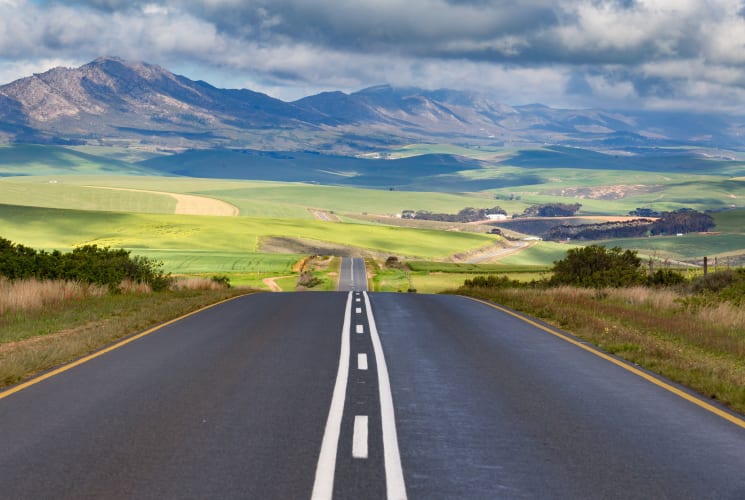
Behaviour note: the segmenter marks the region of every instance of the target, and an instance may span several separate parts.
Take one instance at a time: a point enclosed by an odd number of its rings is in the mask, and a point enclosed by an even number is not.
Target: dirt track
[[[121,188],[95,186],[86,186],[91,188],[133,192],[138,192],[170,196],[176,200],[175,214],[188,215],[232,216],[239,216],[239,209],[233,205],[223,201],[211,198],[199,196],[137,189]]]

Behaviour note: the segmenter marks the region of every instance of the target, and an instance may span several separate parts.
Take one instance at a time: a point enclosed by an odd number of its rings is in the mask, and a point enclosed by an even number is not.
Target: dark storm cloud
[[[415,57],[450,58],[521,64],[635,64],[666,57],[686,57],[694,55],[702,44],[700,9],[681,7],[662,8],[666,2],[637,2],[633,0],[593,0],[579,1],[557,0],[413,0],[401,1],[379,0],[355,0],[340,2],[336,0],[253,0],[248,2],[233,0],[164,0],[152,2],[109,0],[65,1],[65,5],[87,7],[109,13],[131,14],[135,11],[160,10],[171,15],[188,15],[210,24],[222,35],[244,41],[273,45],[284,44],[307,45],[315,48],[364,54],[390,53]]]

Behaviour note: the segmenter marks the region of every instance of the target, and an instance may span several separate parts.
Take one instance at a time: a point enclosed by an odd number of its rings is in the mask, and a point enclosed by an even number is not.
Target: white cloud
[[[741,99],[745,85],[745,21],[740,0],[524,0],[518,3],[508,0],[272,0],[87,0],[62,0],[42,6],[29,0],[0,0],[0,79],[7,81],[58,65],[77,65],[106,54],[161,64],[170,69],[187,68],[186,76],[222,86],[246,85],[288,99],[321,90],[339,89],[349,91],[379,83],[486,90],[505,103],[539,102],[567,106],[679,106],[683,104],[721,106],[726,100]]]

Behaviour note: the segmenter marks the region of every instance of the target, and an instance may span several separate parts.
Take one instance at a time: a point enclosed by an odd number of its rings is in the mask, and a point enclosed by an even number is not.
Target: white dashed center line
[[[359,353],[357,356],[357,362],[359,371],[360,370],[367,370],[368,368],[368,363],[367,354],[363,353]]]
[[[356,325],[356,332],[357,334],[361,334],[364,333],[364,325]]]
[[[360,459],[368,459],[368,416],[364,415],[356,415],[354,421],[352,457]]]

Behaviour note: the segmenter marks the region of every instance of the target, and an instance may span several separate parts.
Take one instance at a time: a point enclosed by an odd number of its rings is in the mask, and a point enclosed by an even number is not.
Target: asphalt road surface
[[[0,393],[0,497],[4,499],[87,498],[248,498],[267,499],[324,498],[355,499],[378,498],[464,499],[521,498],[633,498],[656,499],[745,498],[745,422],[664,383],[650,380],[550,332],[490,306],[461,297],[354,292],[257,294],[229,301],[179,321],[37,383]]]
[[[367,291],[367,278],[364,259],[358,258],[344,258],[340,269],[338,291]]]

